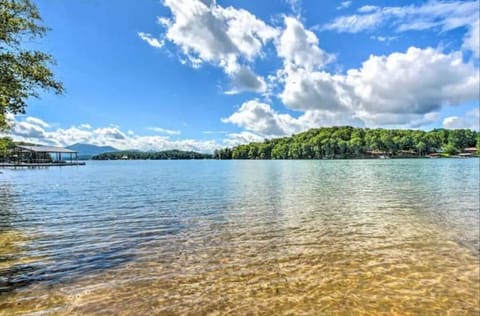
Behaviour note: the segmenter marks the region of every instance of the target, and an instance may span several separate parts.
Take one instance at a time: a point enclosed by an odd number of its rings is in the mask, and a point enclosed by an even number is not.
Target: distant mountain
[[[92,157],[93,156],[109,152],[115,152],[119,150],[115,148],[110,146],[99,146],[88,144],[82,144],[78,143],[66,147],[66,148],[77,151],[80,159],[88,159]]]

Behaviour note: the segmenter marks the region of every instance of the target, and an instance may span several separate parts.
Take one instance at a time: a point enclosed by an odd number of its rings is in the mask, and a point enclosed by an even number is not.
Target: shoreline
[[[27,168],[44,167],[57,166],[55,167],[72,166],[81,166],[86,165],[86,161],[79,161],[77,162],[53,163],[4,163],[0,163],[0,168]]]

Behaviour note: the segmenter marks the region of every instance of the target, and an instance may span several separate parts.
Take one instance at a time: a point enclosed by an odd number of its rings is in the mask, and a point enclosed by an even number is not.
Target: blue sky
[[[63,146],[79,142],[112,146],[123,149],[159,150],[173,148],[207,151],[220,147],[296,133],[315,127],[339,125],[351,125],[369,127],[432,129],[438,127],[479,129],[479,1],[303,1],[297,0],[255,1],[171,0],[160,1],[38,0],[37,4],[46,25],[52,29],[45,38],[26,44],[52,54],[56,59],[55,74],[65,85],[66,93],[61,96],[41,92],[41,98],[30,100],[26,115],[16,116],[11,135],[16,139]]]

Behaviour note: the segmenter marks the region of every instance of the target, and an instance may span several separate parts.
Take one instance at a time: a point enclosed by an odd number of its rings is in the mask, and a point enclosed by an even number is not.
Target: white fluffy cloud
[[[294,69],[287,67],[280,73],[280,81],[284,84],[284,88],[279,96],[282,102],[291,109],[300,110],[327,110],[333,112],[347,112],[352,102],[350,91],[346,85],[344,76],[340,75],[335,75],[322,71],[309,71],[302,68]]]
[[[438,49],[410,47],[406,52],[395,52],[385,56],[372,55],[357,68],[353,68],[343,73],[328,73],[326,66],[334,60],[335,56],[324,51],[317,35],[305,27],[299,18],[284,16],[282,27],[272,27],[246,10],[220,6],[213,0],[165,0],[163,4],[171,10],[171,17],[160,17],[158,22],[165,27],[164,40],[174,44],[180,49],[183,58],[192,66],[198,67],[206,63],[221,68],[232,82],[226,93],[231,94],[247,91],[275,93],[284,106],[292,110],[301,111],[297,117],[275,111],[269,104],[255,100],[247,101],[234,113],[221,121],[243,127],[249,134],[230,134],[231,143],[255,137],[287,135],[313,127],[325,125],[365,124],[371,126],[420,127],[438,121],[442,108],[478,99],[478,64],[465,62],[461,50],[445,53]],[[374,30],[381,25],[398,32],[431,29],[446,31],[464,26],[467,30],[462,49],[472,51],[478,58],[478,1],[429,1],[423,4],[393,7],[363,6],[353,15],[339,17],[321,28],[352,33]],[[282,62],[282,67],[268,77],[268,82],[253,69],[255,60],[265,57],[265,49],[269,42],[273,43],[278,57]],[[381,41],[389,41],[397,37],[372,35],[371,38]],[[351,3],[345,0],[338,8],[347,8]],[[150,34],[142,33],[145,41],[153,38]],[[286,1],[296,6],[299,1]]]
[[[272,109],[270,105],[256,100],[251,100],[242,104],[240,108],[229,117],[221,120],[225,123],[231,123],[241,127],[262,137],[274,137],[294,134],[305,130],[311,128],[328,125],[363,125],[360,121],[355,119],[351,114],[343,113],[337,113],[319,110],[307,110],[297,118],[287,114],[282,114]]]
[[[359,109],[371,113],[377,113],[402,114],[406,113],[417,114],[423,114],[438,110],[444,105],[453,105],[478,98],[479,82],[478,71],[473,65],[464,63],[460,52],[445,54],[431,48],[422,49],[411,47],[404,53],[394,53],[388,56],[372,56],[364,63],[360,69],[352,69],[347,72],[347,84],[352,87]]]
[[[157,151],[173,149],[186,150],[201,152],[213,152],[215,149],[257,141],[263,141],[266,136],[261,129],[255,128],[237,133],[230,133],[223,131],[205,131],[204,134],[225,134],[225,138],[221,141],[188,139],[172,140],[167,136],[154,135],[150,136],[138,135],[130,130],[126,133],[116,126],[93,128],[88,124],[83,124],[66,128],[52,128],[50,124],[38,118],[33,117],[17,120],[12,116],[13,126],[8,136],[0,134],[0,137],[9,136],[18,141],[24,141],[43,145],[68,146],[77,143],[83,143],[101,146],[110,146],[122,150],[130,150]],[[282,126],[278,133],[270,136],[278,136],[287,133],[300,131],[307,121],[313,121],[308,126],[315,127],[314,119],[305,115],[299,120],[287,115],[279,114],[271,110],[268,104],[266,110],[275,120],[279,115]],[[155,127],[148,129],[162,133],[178,134],[176,131]],[[247,127],[254,122],[239,119],[238,124]],[[271,121],[266,123],[264,127],[265,131],[269,130],[268,124],[275,124]],[[246,107],[245,111],[255,111],[255,107]],[[257,113],[260,117],[262,113]]]
[[[438,120],[438,113],[443,106],[459,104],[466,101],[478,99],[479,72],[473,65],[464,63],[460,52],[445,54],[431,48],[424,49],[410,48],[404,53],[396,53],[386,56],[372,56],[358,69],[351,69],[343,75],[333,75],[322,70],[312,70],[309,63],[300,63],[295,67],[291,67],[291,62],[285,57],[285,68],[279,72],[279,78],[283,85],[283,91],[278,95],[285,106],[303,112],[299,117],[279,113],[273,110],[270,105],[256,100],[247,101],[229,117],[221,120],[225,123],[231,123],[263,137],[289,135],[314,127],[329,125],[354,125],[419,127],[430,124]]]
[[[249,91],[265,92],[267,88],[265,81],[262,77],[255,74],[249,67],[243,66],[239,66],[232,70],[227,73],[231,79],[231,85],[230,90],[226,91],[226,94],[235,94],[240,92]]]
[[[204,63],[208,63],[222,68],[231,79],[232,85],[230,93],[249,91],[264,92],[266,88],[263,78],[255,74],[247,65],[262,55],[262,49],[266,43],[277,36],[278,31],[265,23],[246,10],[220,6],[214,1],[186,0],[165,0],[163,4],[169,8],[172,14],[171,18],[162,17],[158,19],[166,28],[165,39],[173,43],[180,48],[181,52],[194,67],[198,67]]]
[[[257,133],[264,135],[280,135],[285,134],[284,129],[285,125],[284,119],[291,119],[289,115],[275,113],[269,105],[255,100],[251,100],[242,104],[238,111],[237,111],[227,118],[221,119],[225,123],[232,123]]]
[[[37,125],[41,127],[46,128],[50,127],[50,125],[42,120],[34,117],[27,117],[25,120],[25,122],[30,123],[34,125]]]
[[[45,131],[45,127],[40,124],[35,124],[35,120],[29,119],[31,120],[25,120],[17,123],[13,123],[12,132],[12,134],[20,137],[28,139],[33,138],[43,139],[47,136]]]
[[[444,118],[443,123],[443,128],[454,129],[460,129],[467,128],[476,130],[480,130],[480,112],[479,107],[468,112],[462,117],[456,116],[451,116]]]
[[[309,110],[324,110],[336,112],[345,112],[347,109],[345,105],[349,103],[343,90],[343,79],[338,76],[332,75],[322,70],[324,66],[333,60],[333,56],[326,53],[319,46],[319,41],[317,36],[312,32],[306,29],[301,22],[294,18],[285,16],[284,20],[285,28],[276,43],[276,47],[278,55],[283,61],[283,69],[277,72],[277,79],[285,87],[279,96],[284,105],[292,109],[304,111]]]
[[[253,142],[260,142],[264,140],[265,139],[261,136],[257,134],[247,131],[243,131],[239,133],[233,133],[227,134],[228,138],[224,140],[224,142],[225,146],[230,147]]]
[[[177,149],[184,150],[191,150],[203,152],[210,152],[215,149],[224,146],[213,140],[202,141],[190,139],[176,140],[170,140],[168,136],[143,136],[137,135],[131,131],[126,133],[116,126],[100,127],[93,130],[89,124],[83,124],[79,126],[73,126],[69,128],[64,128],[52,129],[51,125],[38,118],[28,117],[22,120],[18,120],[14,123],[9,135],[16,140],[40,144],[59,146],[66,146],[78,143],[84,143],[102,146],[108,145],[120,149],[157,150]]]
[[[374,113],[370,112],[358,111],[356,114],[358,118],[368,126],[371,127],[383,127],[387,125],[393,127],[398,127],[417,128],[434,123],[438,120],[439,116],[439,112],[431,112],[423,114],[411,113]]]
[[[431,48],[422,49],[411,47],[404,53],[393,53],[387,56],[370,56],[359,69],[350,69],[343,75],[333,75],[324,71],[310,71],[304,68],[294,69],[287,67],[281,72],[281,79],[284,84],[283,90],[279,96],[283,103],[291,109],[306,111],[325,111],[333,113],[356,113],[352,116],[360,119],[369,125],[394,125],[419,126],[421,122],[430,123],[433,117],[431,113],[436,113],[444,106],[455,105],[464,102],[478,99],[478,88],[479,84],[478,69],[471,64],[463,62],[462,52],[454,52],[447,54]]]
[[[317,37],[313,32],[306,29],[305,28],[302,23],[295,18],[289,17],[284,18],[285,27],[276,44],[278,56],[282,58],[285,64],[291,67],[301,67],[310,70],[321,68],[334,58],[319,48],[319,41]]]

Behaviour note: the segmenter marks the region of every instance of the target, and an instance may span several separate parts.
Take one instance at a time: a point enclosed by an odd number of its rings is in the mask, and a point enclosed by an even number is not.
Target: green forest
[[[190,151],[172,150],[166,150],[168,151],[152,152],[128,151],[120,151],[100,154],[92,157],[93,160],[119,160],[123,159],[134,160],[166,160],[170,159],[174,160],[183,159],[211,159],[213,155]]]
[[[480,147],[480,133],[467,129],[448,130],[444,129],[435,129],[431,131],[395,129],[380,129],[358,128],[347,126],[341,127],[329,127],[314,129],[288,137],[272,139],[266,139],[262,142],[257,142],[214,151],[214,158],[219,159],[334,159],[361,158],[370,158],[385,155],[392,157],[421,157],[433,153],[438,153],[442,156],[452,156],[461,153],[465,148]]]

